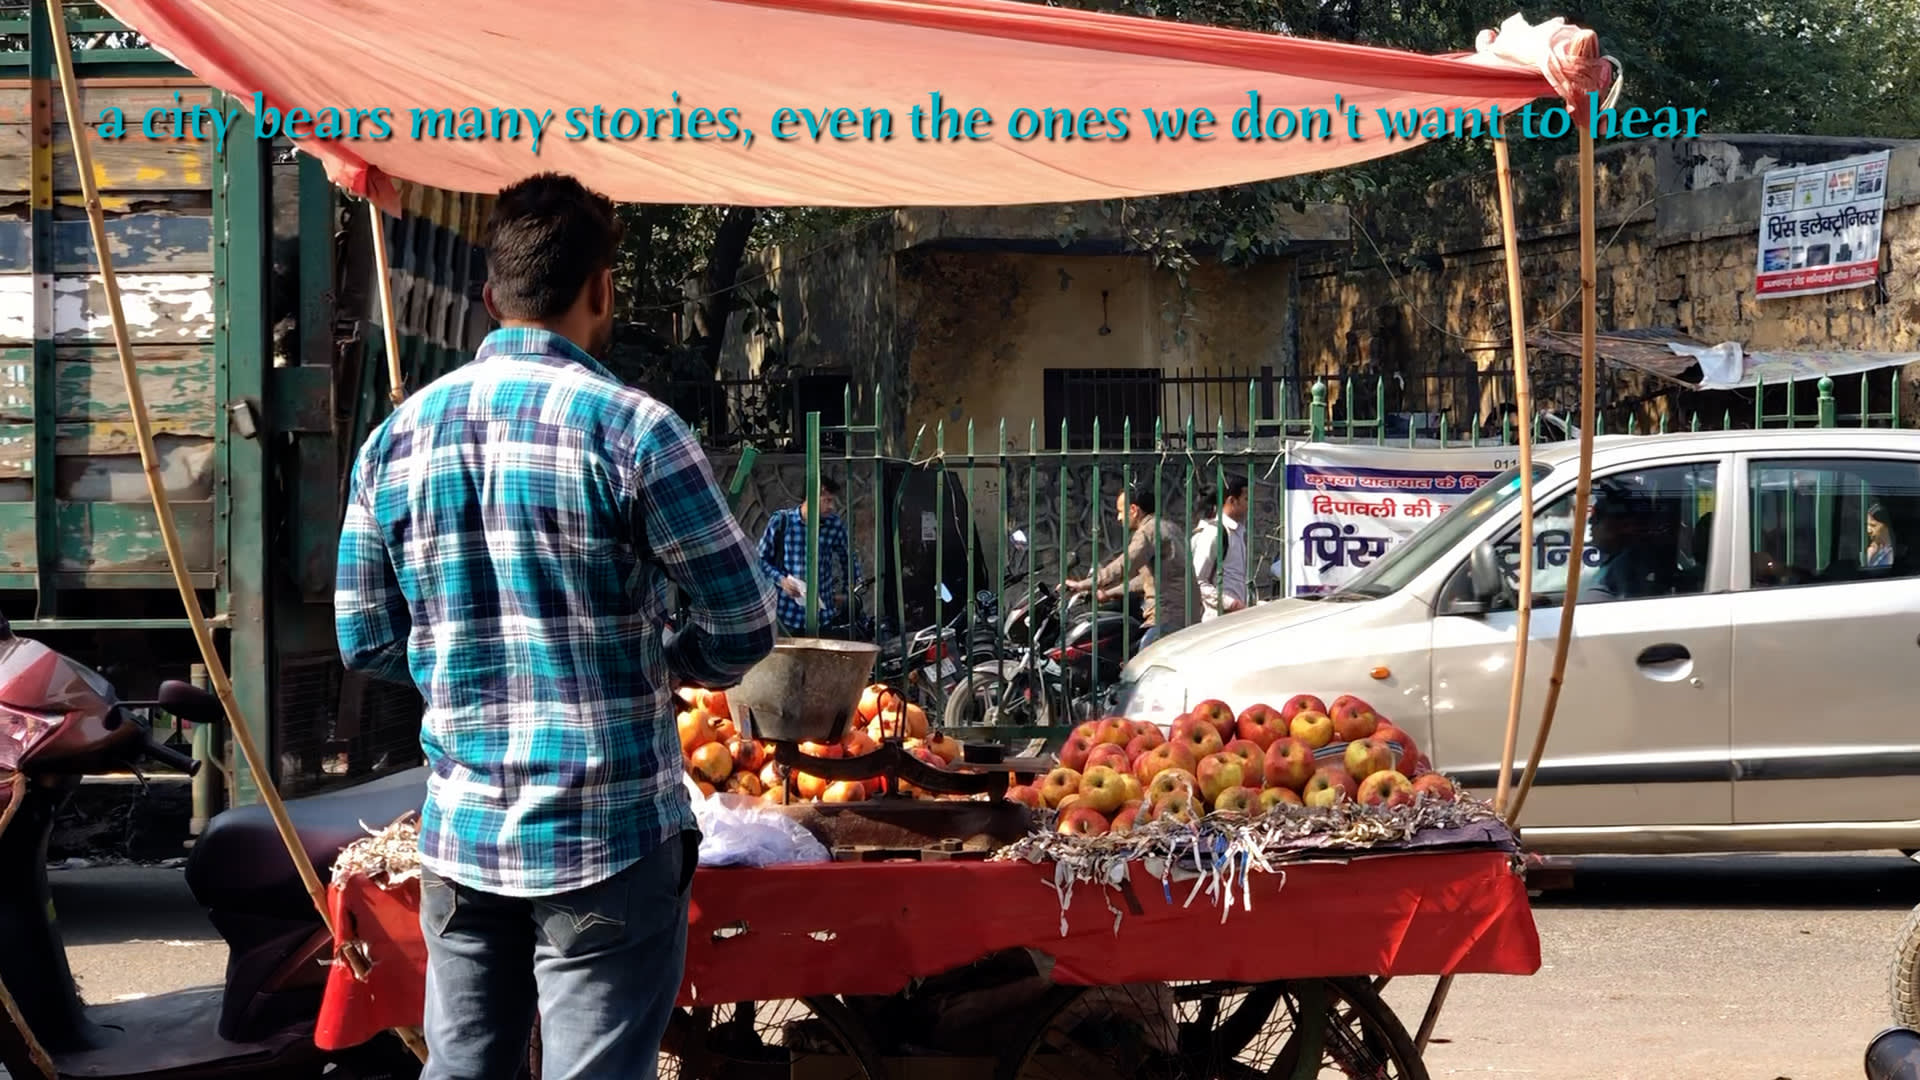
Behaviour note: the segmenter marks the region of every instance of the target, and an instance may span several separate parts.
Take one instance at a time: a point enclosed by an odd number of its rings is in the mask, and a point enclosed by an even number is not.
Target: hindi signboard
[[[1865,286],[1877,280],[1890,150],[1838,161],[1770,171],[1763,178],[1755,295],[1759,299],[1816,294]]]
[[[1293,595],[1310,596],[1333,591],[1472,493],[1483,483],[1516,464],[1518,449],[1512,446],[1453,449],[1408,449],[1371,446],[1304,444],[1290,448],[1287,471],[1288,577]]]

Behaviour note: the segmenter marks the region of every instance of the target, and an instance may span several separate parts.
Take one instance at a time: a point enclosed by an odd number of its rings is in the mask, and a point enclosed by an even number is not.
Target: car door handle
[[[1676,663],[1691,659],[1690,651],[1684,646],[1670,643],[1649,646],[1638,655],[1636,662],[1639,666],[1645,667]]]

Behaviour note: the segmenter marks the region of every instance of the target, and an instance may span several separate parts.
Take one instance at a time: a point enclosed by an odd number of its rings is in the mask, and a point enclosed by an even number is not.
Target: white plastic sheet
[[[729,793],[703,794],[690,778],[684,778],[703,838],[698,855],[700,867],[750,866],[756,867],[830,861],[830,853],[816,837],[792,819],[767,809],[753,799]]]

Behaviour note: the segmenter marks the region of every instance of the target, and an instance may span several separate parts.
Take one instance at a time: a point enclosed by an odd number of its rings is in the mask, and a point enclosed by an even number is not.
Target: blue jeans
[[[1142,636],[1137,647],[1136,652],[1144,649],[1160,636],[1160,626],[1157,624],[1148,629]]]
[[[525,1065],[537,1009],[540,1025],[543,1080],[654,1078],[659,1050],[683,978],[691,876],[697,862],[698,833],[686,832],[607,881],[572,892],[537,898],[507,897],[475,890],[422,870],[420,912],[428,959],[424,1030],[430,1058],[420,1080],[511,1080]]]

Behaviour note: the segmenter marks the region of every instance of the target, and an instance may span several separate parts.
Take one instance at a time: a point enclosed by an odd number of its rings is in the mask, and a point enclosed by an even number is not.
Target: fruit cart
[[[1518,860],[1509,846],[1492,838],[1302,860],[1237,878],[1172,880],[1149,862],[1129,862],[1111,886],[1061,887],[1056,866],[1022,860],[842,862],[781,867],[704,869],[695,874],[685,980],[663,1052],[663,1075],[801,1077],[1281,1076],[1426,1077],[1408,1028],[1379,998],[1378,979],[1468,973],[1532,974],[1540,966],[1539,945]],[[322,1047],[347,1047],[421,1020],[425,955],[418,927],[417,882],[390,884],[358,873],[337,880],[332,897],[341,946],[381,959],[362,979],[336,964],[315,1036]]]
[[[682,728],[690,775],[725,781],[724,758],[763,756],[756,735],[773,743],[771,793],[706,795],[776,817],[820,841],[812,862],[698,870],[694,878],[685,979],[663,1051],[674,1075],[800,1077],[1282,1076],[1425,1077],[1414,1038],[1378,995],[1380,980],[1404,975],[1532,974],[1540,963],[1518,842],[1492,810],[1410,763],[1425,764],[1408,737],[1377,720],[1363,701],[1297,695],[1282,711],[1254,705],[1235,718],[1222,702],[1205,702],[1157,742],[1158,729],[1113,717],[1073,734],[1053,763],[973,763],[906,746],[877,705],[878,744],[851,721],[886,689],[868,685],[872,645],[786,641],[729,696],[694,694]],[[322,1047],[345,1048],[421,1020],[424,983],[412,823],[403,820],[342,854],[331,895],[336,948],[359,962],[334,965],[315,1038]],[[1221,739],[1225,726],[1264,740],[1272,805],[1242,765],[1261,754],[1252,738]],[[1302,804],[1310,773],[1328,780],[1324,806]],[[1340,762],[1399,783],[1355,786]],[[1158,801],[1113,805],[1130,789],[1146,795],[1166,786]],[[727,752],[702,754],[736,717]],[[1393,766],[1439,780],[1416,790]],[[834,801],[827,781],[856,788],[856,798]],[[1193,773],[1187,743],[1211,750]],[[821,792],[795,804],[786,789]],[[1009,786],[1045,770],[1044,784]],[[898,794],[867,799],[867,785]]]

